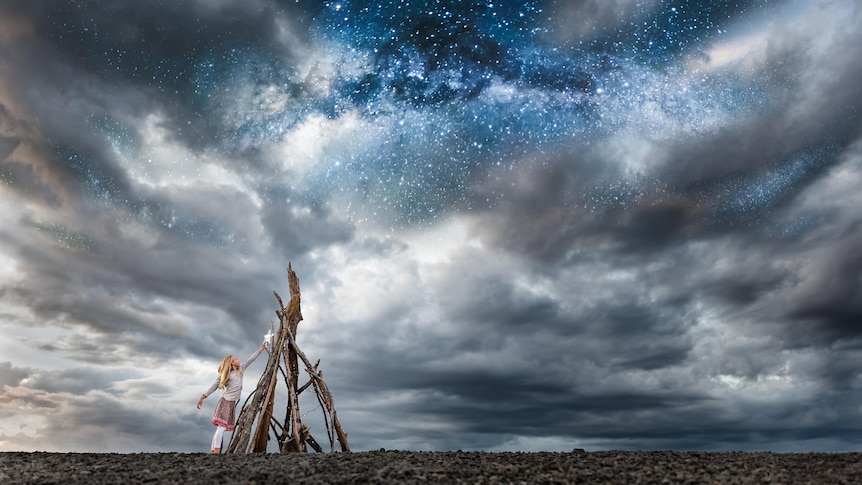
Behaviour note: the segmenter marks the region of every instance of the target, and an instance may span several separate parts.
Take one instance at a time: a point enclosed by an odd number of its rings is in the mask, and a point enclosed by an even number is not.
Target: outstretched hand
[[[203,402],[205,398],[202,394],[197,403],[197,409],[201,409]]]
[[[260,349],[261,351],[267,348],[269,344],[269,343],[268,339],[264,339],[260,347]]]

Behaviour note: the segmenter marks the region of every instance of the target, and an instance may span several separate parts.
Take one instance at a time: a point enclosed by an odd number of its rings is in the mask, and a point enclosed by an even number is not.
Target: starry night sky
[[[275,317],[274,290],[286,296],[288,261],[299,276],[304,302],[298,341],[311,360],[319,359],[353,450],[532,450],[611,449],[857,451],[862,441],[862,71],[862,13],[855,0],[717,1],[670,0],[402,1],[247,0],[101,1],[0,0],[0,451],[208,451],[214,398],[194,409],[225,354],[250,355]],[[263,357],[246,372],[245,398],[265,364]],[[300,402],[313,433],[316,401]]]

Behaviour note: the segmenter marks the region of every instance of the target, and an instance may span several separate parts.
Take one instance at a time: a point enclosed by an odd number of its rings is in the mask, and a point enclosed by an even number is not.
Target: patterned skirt
[[[224,426],[227,431],[234,431],[236,419],[235,417],[236,401],[228,401],[221,397],[216,406],[213,417],[212,422],[215,426]]]

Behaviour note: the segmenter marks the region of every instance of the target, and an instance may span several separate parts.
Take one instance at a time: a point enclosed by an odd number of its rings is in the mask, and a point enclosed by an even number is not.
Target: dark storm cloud
[[[325,203],[308,194],[294,193],[276,188],[264,189],[266,203],[261,212],[261,221],[274,245],[286,259],[301,257],[313,249],[351,241],[353,234],[353,226],[346,221],[341,220],[326,207]]]
[[[723,2],[702,2],[676,1],[672,2],[624,0],[589,0],[576,2],[543,3],[552,14],[547,18],[552,27],[546,35],[552,42],[570,46],[586,47],[606,52],[620,50],[649,62],[664,62],[673,60],[678,53],[701,48],[705,42],[720,34],[722,29],[747,16],[756,14],[772,7],[768,1],[758,0]]]
[[[10,362],[1,362],[0,367],[0,386],[5,385],[12,386],[16,386],[25,378],[30,374],[30,371],[23,369],[13,367]]]
[[[225,133],[217,118],[203,115],[212,109],[212,97],[220,91],[219,80],[224,72],[244,68],[254,57],[289,59],[291,52],[278,49],[274,39],[278,34],[273,18],[278,7],[268,4],[246,3],[240,4],[226,3],[216,6],[207,2],[191,1],[175,2],[157,9],[139,2],[105,2],[92,1],[49,5],[42,2],[13,2],[8,8],[31,23],[41,43],[32,46],[32,53],[69,62],[84,74],[112,86],[124,85],[123,98],[148,93],[148,102],[169,112],[167,128],[191,147],[201,148],[217,142]],[[51,85],[69,76],[53,76],[40,80]],[[31,69],[40,70],[47,68],[44,63],[27,63]],[[302,30],[288,27],[298,40],[302,37]],[[293,17],[285,15],[280,17],[289,22]],[[94,103],[93,110],[101,105]]]
[[[504,228],[500,238],[503,245],[528,250],[543,259],[560,257],[568,249],[594,238],[622,247],[649,250],[719,229],[748,228],[750,223],[758,224],[761,217],[785,206],[838,163],[850,144],[859,139],[860,129],[858,107],[862,102],[860,87],[845,83],[862,75],[862,65],[851,33],[836,40],[839,54],[821,58],[803,46],[810,41],[792,30],[789,37],[771,41],[767,57],[752,77],[767,88],[769,101],[760,111],[712,132],[702,133],[662,145],[662,154],[653,161],[657,170],[634,182],[608,168],[616,164],[592,146],[575,144],[536,165],[528,165],[511,175],[503,175],[476,194],[479,201],[513,183],[518,190],[506,192],[507,196],[482,225],[499,217]],[[638,194],[625,185],[635,183]],[[536,236],[542,241],[529,241]],[[531,227],[543,230],[522,230]]]
[[[3,392],[4,401],[9,404],[18,401],[25,402],[33,409],[39,409],[42,420],[39,426],[26,425],[16,434],[1,433],[0,438],[14,442],[22,448],[55,451],[67,449],[72,442],[78,451],[114,450],[128,448],[157,451],[165,445],[153,443],[149,436],[159,441],[169,440],[171,449],[181,449],[194,445],[199,429],[206,421],[205,417],[190,411],[180,415],[167,414],[151,406],[136,406],[135,401],[97,392],[80,395],[48,394],[23,387],[15,388],[6,387]],[[159,397],[157,392],[146,396],[150,399]]]
[[[69,369],[56,372],[37,372],[29,376],[27,380],[27,388],[54,393],[65,392],[78,395],[82,395],[95,389],[94,385],[104,382],[109,382],[134,377],[135,372],[106,370],[95,368],[82,368],[80,369]]]
[[[25,264],[34,275],[6,288],[7,299],[27,305],[38,319],[39,325],[58,325],[94,333],[86,337],[74,335],[57,339],[43,349],[74,356],[85,361],[114,362],[123,359],[128,345],[148,355],[174,355],[180,347],[210,353],[208,342],[195,339],[184,341],[199,323],[205,323],[211,339],[223,343],[231,341],[227,330],[234,322],[249,323],[272,314],[266,298],[273,286],[268,277],[253,272],[249,274],[237,271],[236,263],[220,257],[219,241],[210,241],[195,232],[204,220],[214,220],[247,238],[253,237],[259,231],[244,225],[246,221],[240,197],[230,197],[203,188],[196,193],[205,203],[198,204],[187,192],[173,195],[194,226],[153,232],[148,224],[118,224],[102,209],[94,210],[90,220],[78,220],[75,226],[42,226],[35,224],[13,237],[20,244],[15,254],[19,264]],[[185,301],[197,307],[182,315],[171,309],[172,302]],[[255,253],[258,241],[237,241],[236,247]],[[20,241],[33,236],[39,244],[29,246]],[[186,246],[190,241],[200,245],[191,250]],[[259,291],[236,291],[255,287]],[[176,224],[182,226],[182,216]]]
[[[264,299],[273,285],[252,274],[249,282],[231,281],[237,272],[215,252],[228,247],[247,253],[258,253],[263,235],[248,216],[254,209],[245,195],[205,185],[166,192],[151,191],[129,180],[127,169],[117,162],[116,148],[131,151],[140,164],[150,158],[133,117],[155,108],[170,113],[161,128],[200,150],[220,137],[222,127],[208,124],[217,118],[192,113],[211,108],[202,104],[216,87],[205,71],[208,62],[224,62],[231,49],[244,50],[258,43],[266,45],[275,28],[267,11],[226,5],[216,10],[201,2],[176,3],[160,11],[132,2],[92,8],[96,3],[73,3],[51,6],[37,1],[5,4],[9,17],[27,26],[10,51],[17,67],[6,79],[16,87],[28,111],[2,109],[3,125],[9,127],[7,158],[3,166],[4,180],[27,198],[40,198],[61,212],[78,211],[55,222],[23,219],[25,231],[42,237],[42,245],[26,245],[26,234],[11,235],[18,261],[32,270],[34,276],[7,290],[13,300],[24,303],[44,322],[97,330],[102,337],[65,337],[43,348],[89,360],[111,361],[122,354],[112,342],[129,344],[116,334],[141,332],[150,336],[133,344],[145,352],[168,353],[191,328],[159,299],[196,301],[203,309],[195,318],[213,321],[211,329],[224,328],[223,310],[231,320],[246,321],[263,314],[259,300],[236,297],[234,288],[262,285]],[[24,142],[48,155],[37,159],[27,150],[12,151]],[[41,122],[37,132],[22,115],[33,110]],[[89,260],[76,267],[68,254]],[[65,290],[72,286],[81,290],[75,297]],[[305,244],[315,244],[309,233]],[[58,302],[55,295],[69,295]],[[187,243],[201,246],[189,250]],[[243,171],[241,160],[235,170]]]
[[[597,415],[652,413],[669,421],[679,418],[678,410],[709,409],[712,398],[700,390],[640,389],[633,383],[625,384],[613,376],[626,373],[663,372],[683,374],[695,342],[686,329],[693,323],[682,310],[688,304],[678,295],[667,296],[665,301],[646,302],[640,292],[618,287],[584,290],[581,282],[555,278],[559,299],[536,295],[515,284],[516,274],[506,275],[488,265],[479,254],[465,252],[430,284],[442,310],[439,320],[417,329],[414,339],[422,343],[405,360],[393,333],[401,333],[413,318],[410,305],[366,326],[373,329],[372,347],[361,350],[375,355],[374,361],[358,365],[361,356],[348,352],[334,383],[345,392],[412,394],[416,398],[386,407],[397,416],[408,408],[486,437],[474,445],[481,449],[498,444],[504,435],[541,436],[553,421],[558,434],[642,436],[645,444],[649,427],[626,420],[602,427],[593,422]],[[450,450],[468,446],[460,437],[444,436],[432,438],[435,446]],[[584,264],[582,279],[590,280],[590,268]],[[599,299],[595,295],[607,292],[607,297]],[[662,282],[664,275],[653,277]]]
[[[790,305],[788,316],[799,334],[809,335],[807,342],[798,344],[815,344],[827,346],[842,342],[856,349],[862,344],[862,329],[859,324],[862,319],[862,283],[860,275],[862,268],[862,251],[858,242],[862,236],[858,223],[831,245],[831,251],[818,260],[811,289]]]
[[[46,131],[63,151],[55,162],[62,165],[78,159],[81,173],[75,171],[74,163],[68,164],[72,177],[94,179],[113,190],[122,191],[126,184],[122,173],[109,161],[112,156],[102,141],[108,136],[127,144],[137,144],[133,118],[142,112],[159,111],[164,115],[159,122],[170,138],[197,152],[213,146],[240,151],[226,140],[236,140],[239,126],[225,120],[225,106],[237,100],[230,86],[243,82],[249,71],[261,73],[260,84],[281,83],[284,76],[297,75],[292,63],[297,56],[304,55],[307,26],[302,26],[303,17],[290,11],[297,6],[290,2],[280,6],[267,3],[214,5],[203,1],[176,2],[158,9],[136,2],[92,2],[67,2],[51,5],[41,2],[12,2],[5,6],[9,18],[28,27],[9,52],[17,67],[6,74],[9,82],[18,84],[20,97],[27,100]],[[240,160],[233,162],[238,170],[254,160]]]
[[[4,159],[8,157],[18,144],[18,140],[14,139],[15,138],[0,137],[0,157],[4,158]],[[0,116],[5,117],[5,113],[2,111],[6,111],[0,107]]]

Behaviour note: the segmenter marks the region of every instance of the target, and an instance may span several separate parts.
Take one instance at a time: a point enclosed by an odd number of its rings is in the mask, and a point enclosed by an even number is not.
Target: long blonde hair
[[[236,356],[230,355],[223,359],[218,368],[219,379],[219,383],[218,388],[222,389],[224,388],[232,370],[232,363]],[[235,370],[240,377],[243,375],[241,366]]]

